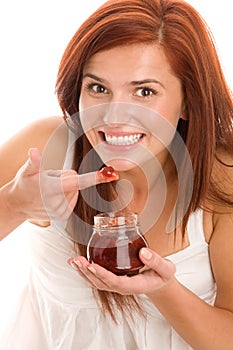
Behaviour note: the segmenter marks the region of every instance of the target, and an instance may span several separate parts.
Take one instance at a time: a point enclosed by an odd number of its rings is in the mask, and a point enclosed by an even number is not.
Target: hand
[[[72,267],[76,269],[81,276],[86,280],[95,288],[102,290],[116,292],[123,295],[138,294],[145,294],[149,295],[164,287],[173,280],[176,269],[174,264],[170,261],[161,257],[156,253],[150,249],[146,248],[142,248],[140,251],[140,259],[145,265],[142,271],[137,275],[131,277],[125,276],[118,276],[98,265],[99,264],[89,263],[82,255],[75,258],[70,258],[68,262]]]
[[[30,219],[42,221],[59,220],[66,220],[72,212],[77,201],[79,190],[101,183],[118,179],[118,174],[114,173],[112,177],[106,176],[101,172],[97,171],[86,174],[79,175],[73,170],[43,170],[41,166],[42,158],[38,149],[29,149],[29,159],[19,170],[11,183],[9,198],[9,206],[11,210],[25,219]]]

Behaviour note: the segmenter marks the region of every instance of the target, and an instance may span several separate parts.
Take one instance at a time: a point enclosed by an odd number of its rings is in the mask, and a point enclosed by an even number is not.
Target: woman
[[[65,123],[59,118],[50,118],[32,124],[7,143],[1,150],[1,236],[5,236],[25,220],[31,221],[26,225],[31,257],[29,280],[24,290],[17,310],[18,314],[14,326],[10,321],[1,340],[4,349],[27,349],[65,349],[232,349],[233,305],[233,287],[231,267],[233,262],[232,166],[233,162],[232,98],[223,76],[210,33],[197,12],[188,4],[179,0],[109,0],[84,23],[71,40],[63,56],[59,69],[57,83],[57,96],[64,115]],[[115,208],[112,204],[140,213],[142,220],[143,232],[150,248],[140,250],[140,258],[145,267],[136,277],[117,276],[100,266],[86,260],[86,248],[94,215],[103,209]],[[117,169],[119,176],[107,178],[96,171],[105,163]],[[125,186],[130,183],[132,192],[125,197]],[[30,326],[30,332],[25,332],[25,323]],[[77,192],[88,187],[88,193]]]

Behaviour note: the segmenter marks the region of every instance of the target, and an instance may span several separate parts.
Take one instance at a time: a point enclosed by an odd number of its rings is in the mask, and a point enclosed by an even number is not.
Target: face
[[[83,111],[92,107],[90,110],[96,110],[95,116],[103,120],[85,133],[92,145],[103,159],[104,154],[108,154],[108,159],[103,161],[119,171],[129,170],[136,166],[137,161],[129,161],[133,150],[137,154],[144,152],[138,152],[139,148],[145,150],[154,156],[163,164],[166,160],[167,154],[166,147],[157,137],[160,132],[164,132],[164,120],[172,129],[173,136],[182,111],[182,88],[180,80],[174,75],[161,46],[153,44],[149,45],[138,45],[122,46],[100,52],[92,56],[84,67],[79,109]],[[109,106],[103,110],[101,106]],[[97,151],[101,144],[101,152]],[[158,115],[164,117],[159,120]],[[171,140],[170,129],[168,133]]]

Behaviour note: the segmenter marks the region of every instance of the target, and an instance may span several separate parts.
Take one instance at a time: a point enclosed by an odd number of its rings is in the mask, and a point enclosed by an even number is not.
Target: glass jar
[[[90,262],[93,262],[98,264],[112,272],[118,275],[129,275],[129,276],[137,274],[143,265],[139,257],[139,252],[142,247],[149,247],[139,228],[138,217],[136,213],[120,211],[116,213],[112,212],[99,214],[94,217],[93,233],[88,243],[87,250],[87,257]]]

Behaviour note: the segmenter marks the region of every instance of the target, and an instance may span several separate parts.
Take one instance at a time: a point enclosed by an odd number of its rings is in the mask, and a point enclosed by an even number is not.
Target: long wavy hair
[[[85,64],[95,53],[122,45],[149,43],[155,43],[161,45],[175,75],[182,83],[187,121],[180,120],[177,129],[185,143],[191,159],[193,170],[193,190],[189,206],[183,221],[185,227],[190,214],[202,205],[207,196],[210,198],[220,200],[229,205],[233,205],[232,199],[220,190],[212,177],[212,171],[213,165],[216,161],[218,149],[222,148],[232,153],[233,147],[233,121],[232,96],[223,74],[210,30],[198,12],[189,4],[181,0],[109,0],[87,19],[75,34],[69,43],[62,58],[58,73],[56,87],[57,97],[67,123],[70,116],[79,112],[79,100],[82,81],[82,75]],[[98,291],[103,310],[109,312],[114,320],[114,305],[123,312],[138,308],[137,299],[132,296],[127,297],[114,293]],[[73,168],[79,172],[97,170],[92,168],[91,161],[80,169],[81,162],[92,148],[83,132],[76,142]],[[92,225],[93,216],[97,214],[97,210],[88,205],[80,194],[74,211],[83,221]],[[110,202],[114,197],[114,184],[103,184],[98,186],[98,190],[102,197]],[[82,230],[82,235],[90,236],[84,224],[83,227],[73,228],[76,240]],[[79,244],[79,250],[82,255],[86,255],[86,244]]]

